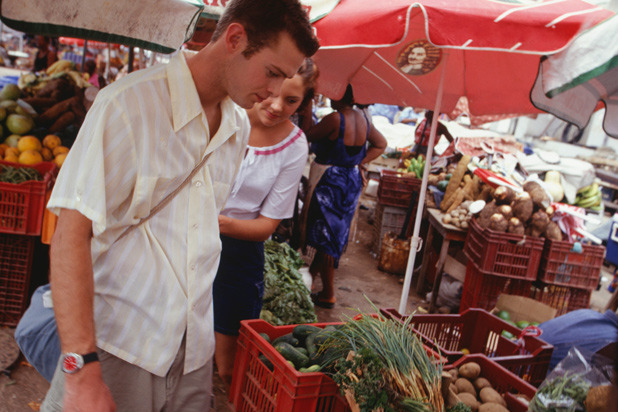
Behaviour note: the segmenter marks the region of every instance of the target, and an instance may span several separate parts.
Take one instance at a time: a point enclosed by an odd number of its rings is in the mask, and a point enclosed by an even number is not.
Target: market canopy
[[[137,47],[164,53],[170,53],[180,48],[192,35],[198,18],[205,5],[199,0],[143,0],[121,1],[80,0],[44,1],[36,0],[1,0],[0,5],[0,17],[4,24],[16,30],[28,33],[57,37],[64,36]]]

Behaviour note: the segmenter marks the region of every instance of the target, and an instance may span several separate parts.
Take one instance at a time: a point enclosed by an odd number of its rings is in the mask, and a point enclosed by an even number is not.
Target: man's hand
[[[88,365],[73,375],[65,375],[64,412],[112,412],[116,411],[116,406],[109,389],[104,382],[102,378],[101,367],[99,361]]]

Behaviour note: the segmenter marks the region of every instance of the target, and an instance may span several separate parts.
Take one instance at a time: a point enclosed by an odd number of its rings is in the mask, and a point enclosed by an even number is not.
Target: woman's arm
[[[223,215],[219,215],[219,225],[220,233],[226,236],[241,240],[256,241],[265,241],[272,235],[281,221],[281,219],[273,219],[260,215],[258,218],[250,220],[243,220],[231,218]]]
[[[382,154],[385,150],[387,146],[387,142],[385,138],[375,127],[371,122],[370,124],[370,130],[369,134],[368,139],[370,146],[367,151],[366,157],[362,160],[361,165],[369,163],[376,158]]]
[[[309,129],[306,133],[307,140],[311,142],[327,138],[334,140],[336,139],[338,132],[340,120],[339,119],[339,115],[337,112],[333,112],[325,117],[318,123]]]

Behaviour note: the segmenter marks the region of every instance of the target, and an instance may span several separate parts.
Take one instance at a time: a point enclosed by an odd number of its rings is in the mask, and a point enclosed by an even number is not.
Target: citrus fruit
[[[68,153],[61,153],[54,158],[54,163],[60,168],[64,162]]]
[[[42,156],[38,151],[34,150],[26,150],[20,154],[18,160],[20,164],[31,165],[33,165],[42,162],[43,160]]]
[[[58,156],[60,154],[69,152],[69,148],[64,146],[58,146],[54,148],[53,147],[52,152],[54,156]]]
[[[18,114],[10,114],[6,120],[6,125],[10,132],[16,134],[23,135],[31,130],[34,126],[34,121],[30,117]]]
[[[510,320],[510,315],[507,311],[503,310],[501,310],[495,315],[504,320]]]
[[[10,156],[12,156],[19,157],[20,153],[18,149],[15,147],[9,147],[5,149],[5,157]]]
[[[18,163],[18,156],[15,154],[11,152],[7,154],[6,154],[4,158],[4,161],[16,163]]]
[[[20,152],[24,152],[30,150],[40,151],[42,147],[41,142],[35,136],[27,135],[28,136],[23,136],[18,140],[17,147]]]
[[[61,139],[57,136],[52,134],[45,136],[42,143],[44,147],[46,147],[52,150],[57,147],[62,145]]]
[[[1,143],[0,146],[0,157],[4,157],[6,149],[9,147],[6,143]]]
[[[40,151],[41,154],[44,160],[45,161],[49,161],[53,160],[54,157],[52,152],[49,148],[45,147],[43,147]]]
[[[17,134],[11,134],[5,139],[4,143],[11,147],[17,147],[18,141],[21,136]]]

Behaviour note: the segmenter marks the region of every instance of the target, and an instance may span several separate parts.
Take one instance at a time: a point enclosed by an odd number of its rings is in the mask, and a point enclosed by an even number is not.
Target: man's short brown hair
[[[280,33],[285,32],[291,36],[300,51],[307,57],[312,56],[319,47],[319,43],[313,32],[307,13],[297,0],[233,0],[228,2],[213,34],[212,41],[216,41],[225,31],[231,23],[241,23],[247,32],[248,46],[243,52],[244,57],[249,57],[264,47],[268,46],[278,39]]]

